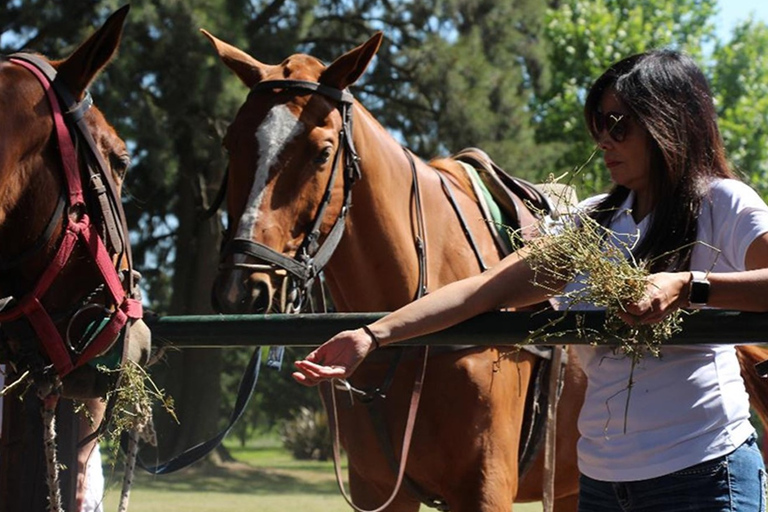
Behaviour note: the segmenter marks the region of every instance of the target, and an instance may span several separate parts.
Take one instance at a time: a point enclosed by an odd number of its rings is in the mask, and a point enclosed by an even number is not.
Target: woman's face
[[[609,171],[613,182],[634,191],[639,199],[643,197],[650,200],[650,162],[651,148],[650,141],[647,131],[630,115],[628,110],[615,94],[612,88],[604,93],[600,103],[600,109],[596,114],[598,121],[597,142],[602,151],[605,164]]]

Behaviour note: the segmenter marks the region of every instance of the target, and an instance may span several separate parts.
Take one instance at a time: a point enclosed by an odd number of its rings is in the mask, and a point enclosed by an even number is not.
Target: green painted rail
[[[356,328],[380,318],[386,313],[328,313],[324,314],[309,314],[169,316],[145,319],[153,334],[153,343],[180,348],[217,348],[255,346],[318,346],[340,330]],[[577,327],[601,331],[605,316],[600,312],[576,313],[548,312],[534,314],[521,312],[496,312],[483,314],[440,332],[412,339],[401,345],[514,345],[526,342],[531,332],[541,330],[546,333],[559,335],[532,342],[539,345],[566,344],[584,344],[590,341],[577,335]],[[768,314],[705,310],[684,317],[682,331],[665,344],[672,345],[701,344],[768,344]]]

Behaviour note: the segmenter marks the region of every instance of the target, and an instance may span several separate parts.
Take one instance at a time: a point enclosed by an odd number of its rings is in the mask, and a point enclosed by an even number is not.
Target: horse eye
[[[123,178],[131,162],[130,157],[126,155],[111,154],[109,158],[111,166],[113,171]]]
[[[319,164],[324,164],[328,162],[331,157],[332,151],[332,147],[325,147],[318,156],[314,159],[314,163]]]

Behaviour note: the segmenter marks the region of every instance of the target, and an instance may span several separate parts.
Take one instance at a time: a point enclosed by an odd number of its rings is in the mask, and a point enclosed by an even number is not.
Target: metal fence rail
[[[308,314],[169,316],[145,319],[153,334],[153,344],[181,348],[218,348],[252,346],[317,346],[341,330],[356,328],[380,318],[386,313],[327,313],[323,314]],[[567,344],[587,344],[591,339],[577,335],[579,329],[602,331],[605,316],[602,312],[562,313],[548,311],[543,313],[517,312],[496,312],[483,314],[440,332],[415,338],[401,344],[406,345],[513,345],[525,343],[532,332],[539,331],[558,336],[531,341],[540,345]],[[668,341],[666,345],[711,344],[755,344],[768,343],[768,314],[705,310],[684,317],[682,331]]]

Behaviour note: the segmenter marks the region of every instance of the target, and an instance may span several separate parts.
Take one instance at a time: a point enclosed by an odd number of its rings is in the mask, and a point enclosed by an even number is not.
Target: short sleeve
[[[768,232],[768,207],[755,190],[740,181],[727,179],[729,180],[719,180],[712,185],[708,198],[702,206],[702,214],[706,208],[711,209],[711,214],[702,216],[710,221],[707,226],[700,224],[699,228],[706,232],[710,232],[710,237],[699,237],[700,240],[711,237],[711,245],[719,249],[723,258],[735,269],[744,269],[747,250],[752,242],[761,235]]]

